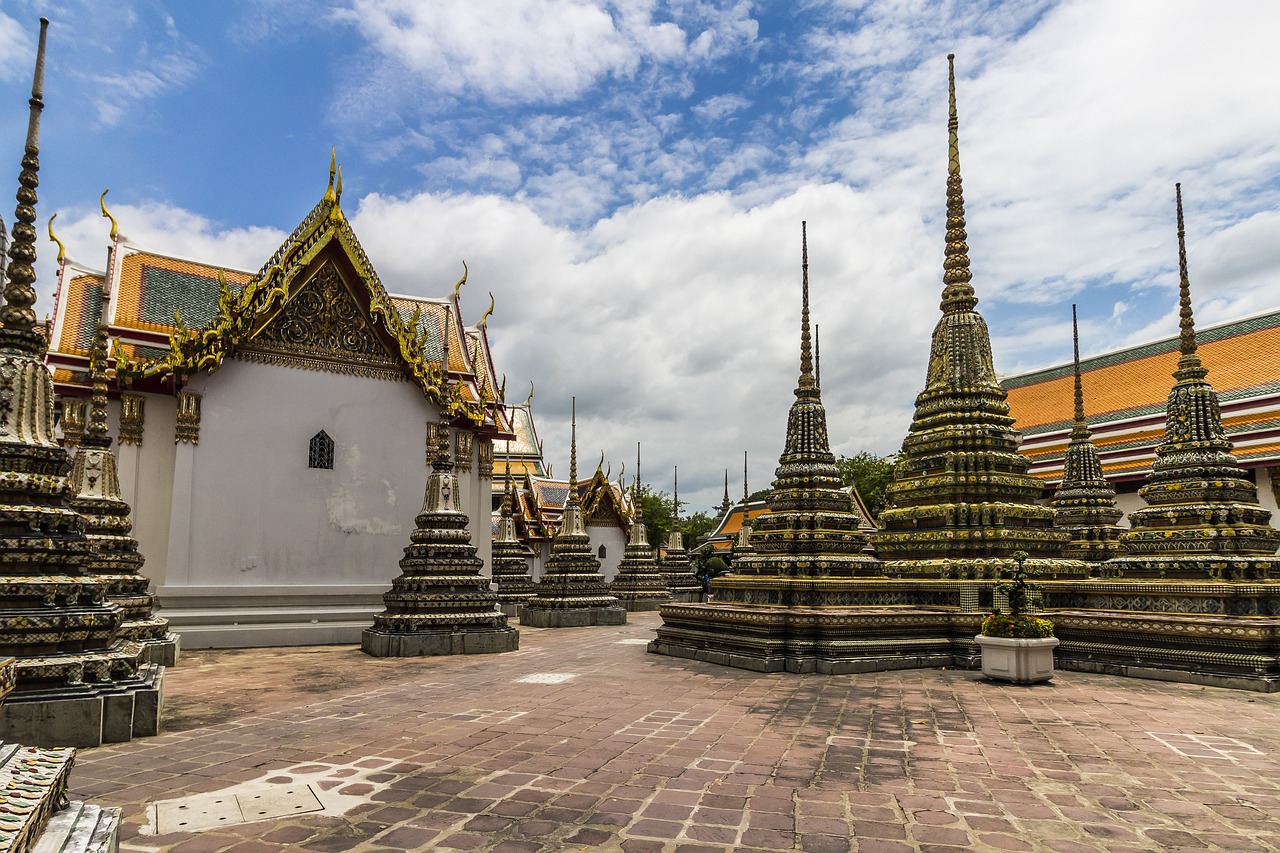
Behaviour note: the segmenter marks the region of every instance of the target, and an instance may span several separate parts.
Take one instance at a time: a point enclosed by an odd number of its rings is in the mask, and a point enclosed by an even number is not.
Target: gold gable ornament
[[[178,392],[177,399],[176,424],[174,444],[184,443],[198,444],[201,418],[201,405],[202,395],[188,390]]]
[[[118,441],[120,445],[131,445],[140,446],[143,439],[145,398],[141,394],[129,393],[122,393],[120,399],[120,425]]]

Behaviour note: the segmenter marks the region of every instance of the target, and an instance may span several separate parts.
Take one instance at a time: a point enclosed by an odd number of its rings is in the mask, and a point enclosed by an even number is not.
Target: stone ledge
[[[443,632],[400,634],[385,633],[367,629],[362,633],[361,650],[374,657],[406,657],[503,653],[517,650],[519,646],[519,633],[514,627],[498,630],[467,632]]]
[[[556,628],[619,625],[626,624],[626,610],[620,606],[599,608],[559,609],[534,609],[521,606],[519,613],[520,625],[538,628]]]

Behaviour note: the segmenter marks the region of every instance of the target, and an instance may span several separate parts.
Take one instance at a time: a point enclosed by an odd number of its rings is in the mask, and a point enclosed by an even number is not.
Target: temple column
[[[166,556],[165,581],[167,585],[185,585],[191,582],[191,536],[194,498],[194,455],[199,436],[201,394],[185,390],[178,393],[177,402],[177,422],[175,430],[175,454],[173,484],[170,501],[168,547]]]

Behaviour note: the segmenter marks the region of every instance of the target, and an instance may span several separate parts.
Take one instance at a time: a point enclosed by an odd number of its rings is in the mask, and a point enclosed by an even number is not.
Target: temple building
[[[1080,363],[1083,388],[1089,407],[1089,425],[1104,475],[1117,491],[1117,505],[1127,514],[1144,506],[1137,492],[1151,471],[1158,445],[1163,441],[1169,377],[1181,357],[1181,336],[1171,336],[1154,342],[1083,358]],[[1232,442],[1236,459],[1257,488],[1259,503],[1272,512],[1280,511],[1280,309],[1196,330],[1197,353],[1212,375],[1226,437]],[[1029,473],[1041,480],[1050,492],[1059,486],[1073,426],[1071,403],[1072,367],[1071,363],[1002,378],[1012,413],[1022,437],[1020,451],[1032,460]]]
[[[169,623],[187,648],[356,642],[377,613],[414,520],[439,429],[448,430],[467,527],[485,565],[489,563],[493,442],[514,438],[497,388],[485,320],[469,327],[460,315],[459,296],[466,274],[444,299],[405,297],[387,293],[341,208],[342,174],[331,162],[328,183],[318,204],[256,274],[149,252],[128,242],[102,202],[111,226],[105,269],[99,272],[63,261],[47,359],[62,404],[61,427],[67,442],[76,443],[90,389],[88,366],[95,332],[101,322],[111,338],[111,419],[119,434],[118,464],[122,498],[134,511],[134,532]]]

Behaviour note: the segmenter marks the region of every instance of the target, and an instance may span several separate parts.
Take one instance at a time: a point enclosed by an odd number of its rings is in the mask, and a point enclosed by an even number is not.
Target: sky
[[[644,443],[644,480],[669,491],[675,465],[688,512],[718,504],[727,467],[731,497],[741,496],[742,452],[749,453],[752,492],[772,481],[798,370],[801,220],[808,223],[812,317],[820,327],[822,386],[834,452],[891,454],[901,447],[920,390],[941,288],[946,157],[947,52],[956,56],[960,144],[974,285],[992,332],[997,371],[1009,375],[1070,360],[1070,304],[1080,303],[1082,355],[1177,334],[1174,182],[1182,181],[1192,288],[1200,327],[1280,306],[1280,78],[1273,59],[1280,5],[1268,0],[1208,4],[1191,0],[951,2],[932,0],[431,0],[227,0],[215,3],[72,0],[0,0],[0,175],[7,155],[15,191],[39,15],[51,18],[41,147],[40,228],[51,213],[74,261],[102,269],[110,228],[97,209],[102,190],[125,236],[148,250],[256,271],[324,193],[332,147],[344,171],[343,207],[386,287],[394,293],[442,297],[469,265],[463,316],[474,323],[495,295],[489,338],[513,401],[535,382],[534,416],[557,475],[567,475],[569,397],[576,394],[580,456],[634,469],[634,442]],[[41,239],[37,314],[52,312],[54,247]]]

